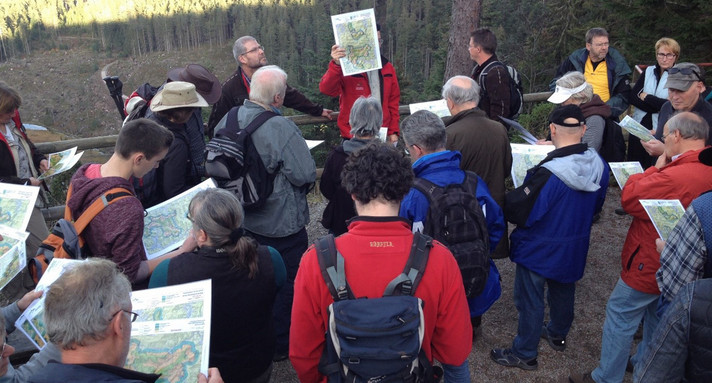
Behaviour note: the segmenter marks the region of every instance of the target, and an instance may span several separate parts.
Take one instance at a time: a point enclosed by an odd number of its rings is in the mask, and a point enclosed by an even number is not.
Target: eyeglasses
[[[194,223],[194,221],[192,217],[191,218],[190,213],[189,211],[186,215],[186,218],[192,223]]]
[[[110,320],[112,320],[115,316],[121,312],[124,312],[130,315],[130,321],[134,323],[139,315],[139,314],[134,312],[123,309],[121,309],[112,315]]]
[[[264,47],[260,45],[256,47],[242,54],[242,55],[246,55],[260,50],[264,51]]]
[[[0,358],[3,357],[4,357],[7,344],[7,341],[4,341],[2,345],[2,347],[0,353]]]
[[[609,42],[605,42],[607,43],[600,43],[592,44],[593,46],[598,48],[603,47],[608,47],[610,45]]]
[[[694,74],[699,80],[700,81],[704,82],[704,81],[698,72],[691,68],[677,68],[673,67],[673,68],[668,69],[668,73],[671,74],[680,73],[684,75],[689,75]]]
[[[666,137],[667,137],[673,133],[674,132],[669,132],[665,134],[662,134],[661,138],[663,142],[665,141]]]
[[[663,53],[657,53],[657,57],[661,59],[672,59],[676,57],[677,55],[678,54],[670,53],[665,54]]]

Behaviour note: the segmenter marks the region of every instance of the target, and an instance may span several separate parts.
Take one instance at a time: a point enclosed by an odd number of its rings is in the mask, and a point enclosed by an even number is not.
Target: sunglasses
[[[698,72],[691,68],[677,68],[673,67],[673,68],[668,69],[669,74],[673,74],[680,73],[684,75],[689,75],[694,74],[699,80],[700,81],[704,82],[704,81]]]

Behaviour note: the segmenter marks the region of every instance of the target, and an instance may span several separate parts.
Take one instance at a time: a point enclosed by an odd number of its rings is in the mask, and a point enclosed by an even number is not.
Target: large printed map
[[[0,223],[15,230],[22,231],[26,229],[39,192],[39,187],[2,183],[0,183]]]
[[[138,319],[133,325],[126,368],[148,373],[160,373],[161,377],[157,382],[163,383],[194,382],[199,372],[207,373],[210,330],[211,296],[211,284],[209,280],[179,285],[132,292],[133,311],[139,314]]]
[[[191,228],[191,223],[187,218],[188,209],[190,202],[194,195],[200,191],[208,188],[215,187],[215,183],[210,178],[200,184],[158,205],[147,209],[144,221],[144,228],[143,241],[146,251],[147,258],[152,259],[168,252],[180,246],[187,237]]]
[[[345,76],[375,70],[381,68],[380,49],[377,35],[375,19],[373,9],[364,10],[332,16],[332,22],[336,43],[342,48],[346,50],[346,56],[340,60],[340,65]]]
[[[554,145],[539,145],[517,144],[510,144],[512,149],[512,156],[513,160],[511,174],[515,188],[521,186],[526,176],[528,170],[540,163],[550,151],[554,150]]]
[[[666,240],[684,213],[685,209],[684,208],[679,200],[640,200],[641,204],[650,218],[661,239]]]
[[[10,229],[0,227],[0,235],[4,238],[0,240],[0,290],[4,287],[21,271],[26,267],[26,254],[25,243],[28,233],[14,231]]]
[[[644,173],[640,162],[633,161],[631,162],[610,162],[609,165],[620,188],[623,189],[623,188],[632,174]]]

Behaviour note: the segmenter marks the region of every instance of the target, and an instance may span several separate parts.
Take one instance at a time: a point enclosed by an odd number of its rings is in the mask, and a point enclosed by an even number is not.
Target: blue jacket
[[[417,160],[413,165],[413,170],[416,177],[424,178],[440,186],[444,186],[454,183],[460,183],[464,181],[465,173],[460,168],[461,153],[457,151],[443,151],[427,155]],[[485,213],[490,243],[490,252],[494,251],[504,232],[506,227],[502,210],[493,199],[485,182],[478,175],[478,180],[476,196]],[[427,197],[415,188],[411,189],[401,203],[399,215],[412,221],[414,230],[423,229],[423,222],[426,218],[429,206]]]
[[[440,186],[444,186],[454,183],[463,183],[466,174],[460,168],[461,153],[457,151],[444,151],[430,154],[421,158],[412,165],[416,177],[422,177]],[[476,195],[486,217],[490,243],[490,252],[493,252],[505,232],[506,226],[502,210],[492,197],[485,182],[478,176]],[[484,291],[478,296],[467,300],[471,317],[479,316],[486,312],[501,295],[500,276],[494,262],[490,259],[490,270]],[[413,230],[423,229],[423,222],[426,218],[429,205],[427,197],[415,188],[412,188],[401,204],[400,216],[413,221]]]
[[[585,144],[577,144],[553,150],[539,165],[529,170],[523,185],[507,194],[505,201],[505,218],[518,226],[510,236],[511,260],[544,277],[563,283],[570,283],[579,280],[583,275],[589,244],[591,225],[594,214],[600,211],[604,201],[609,178],[609,171],[607,165],[596,152]]]

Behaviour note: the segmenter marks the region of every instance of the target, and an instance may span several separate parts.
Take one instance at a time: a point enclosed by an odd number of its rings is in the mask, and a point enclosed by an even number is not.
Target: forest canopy
[[[396,67],[403,92],[401,104],[438,97],[443,80],[453,0],[350,0],[75,0],[0,0],[0,61],[44,50],[63,49],[63,38],[87,38],[93,49],[122,57],[143,55],[149,52],[187,50],[208,46],[229,48],[236,37],[249,34],[255,36],[269,51],[270,60],[288,71],[292,85],[313,84],[322,76],[333,37],[329,15],[375,7],[377,20],[383,27],[383,53]],[[676,38],[682,46],[681,61],[712,62],[712,2],[701,0],[483,0],[481,26],[492,28],[499,40],[498,57],[517,67],[524,77],[526,92],[545,90],[558,64],[569,52],[584,45],[584,32],[594,25],[608,28],[612,44],[624,54],[630,65],[654,63],[653,44],[661,36]]]

